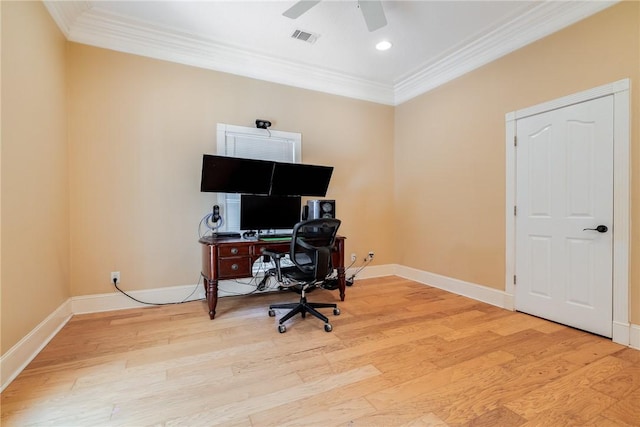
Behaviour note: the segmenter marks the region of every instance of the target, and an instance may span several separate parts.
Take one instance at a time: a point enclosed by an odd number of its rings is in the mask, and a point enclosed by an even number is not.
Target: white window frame
[[[217,123],[217,135],[216,154],[226,156],[294,163],[301,163],[302,133],[253,128],[227,124]],[[223,229],[227,231],[240,231],[239,220],[240,194],[222,193],[217,193],[217,203],[220,207],[224,220]],[[274,149],[270,149],[270,143]]]

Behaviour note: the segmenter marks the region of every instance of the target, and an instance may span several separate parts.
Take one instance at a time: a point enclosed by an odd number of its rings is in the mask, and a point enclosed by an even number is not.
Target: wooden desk
[[[290,241],[270,241],[235,239],[217,239],[209,236],[198,240],[202,245],[202,272],[210,319],[214,319],[218,297],[217,293],[219,280],[244,278],[253,277],[252,269],[253,263],[262,256],[262,252],[267,248],[276,251],[289,252]],[[335,244],[335,248],[332,259],[334,268],[337,268],[340,299],[344,302],[345,294],[344,241],[345,237],[337,236]]]

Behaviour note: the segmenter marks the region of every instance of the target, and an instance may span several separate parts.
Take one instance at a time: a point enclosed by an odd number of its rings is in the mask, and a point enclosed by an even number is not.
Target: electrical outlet
[[[113,285],[115,280],[115,284],[119,284],[120,282],[120,272],[118,271],[114,272],[111,272],[111,282]]]
[[[368,254],[369,259],[373,259],[374,257],[374,252],[372,251],[371,250]]]
[[[355,253],[351,253],[351,262],[355,262],[357,258],[357,254]]]

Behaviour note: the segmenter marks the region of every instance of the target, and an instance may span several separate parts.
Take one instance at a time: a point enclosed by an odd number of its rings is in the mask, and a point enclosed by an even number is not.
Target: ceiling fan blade
[[[293,19],[296,19],[314,6],[320,2],[320,0],[301,0],[297,2],[283,13],[283,16]]]
[[[368,29],[371,32],[383,27],[388,24],[387,22],[381,1],[377,0],[359,0],[358,3],[362,13]]]

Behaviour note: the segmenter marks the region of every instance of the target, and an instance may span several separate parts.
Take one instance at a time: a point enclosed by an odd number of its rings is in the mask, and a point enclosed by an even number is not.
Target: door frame
[[[515,235],[516,168],[516,149],[515,144],[516,120],[613,94],[614,122],[614,130],[613,205],[614,209],[613,224],[613,303],[612,340],[617,343],[629,346],[630,342],[629,301],[630,218],[630,78],[618,81],[505,114],[506,140],[506,201],[505,208],[506,228],[505,232],[506,244],[505,293],[511,298],[510,309],[515,309],[515,252],[516,248]]]

